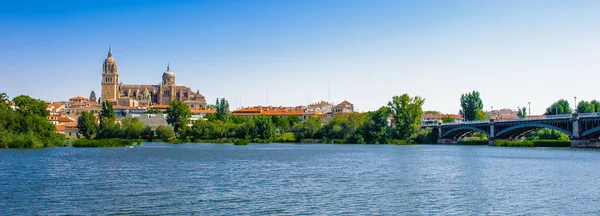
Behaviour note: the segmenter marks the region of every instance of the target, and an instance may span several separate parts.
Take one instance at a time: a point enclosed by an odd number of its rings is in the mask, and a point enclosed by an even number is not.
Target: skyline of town
[[[67,1],[33,4],[21,2],[9,2],[1,9],[0,22],[7,30],[0,37],[3,48],[0,54],[4,82],[0,90],[13,97],[22,94],[50,101],[65,100],[75,95],[88,96],[90,90],[101,91],[97,80],[107,47],[111,43],[121,70],[121,79],[131,83],[157,85],[168,63],[186,86],[205,95],[207,103],[213,103],[218,98],[228,98],[232,107],[262,105],[295,106],[323,100],[335,103],[347,100],[355,104],[358,111],[374,110],[386,104],[392,96],[406,93],[426,98],[424,110],[436,110],[446,113],[458,113],[460,95],[475,90],[481,92],[485,110],[506,108],[513,109],[531,104],[532,114],[542,114],[547,107],[558,99],[565,99],[572,103],[574,95],[580,100],[600,99],[588,87],[597,85],[592,77],[599,71],[600,45],[597,41],[600,31],[596,27],[600,20],[595,14],[600,8],[600,3],[591,1],[567,4],[551,1],[490,1],[474,3],[470,1],[437,1],[433,4],[423,1],[379,1],[366,6],[362,1],[312,1],[290,2],[270,1],[218,2],[158,1],[101,3],[93,1],[79,2]]]

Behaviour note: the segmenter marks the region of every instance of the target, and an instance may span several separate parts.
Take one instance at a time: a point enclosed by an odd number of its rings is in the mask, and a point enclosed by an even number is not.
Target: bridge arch
[[[597,132],[600,131],[600,126],[598,126],[581,133],[581,137],[585,137],[589,136],[589,135]]]
[[[473,131],[477,131],[482,133],[488,136],[488,137],[490,136],[489,132],[486,131],[476,127],[468,126],[460,126],[462,127],[457,127],[450,130],[446,132],[442,135],[442,137],[446,137],[448,135],[458,131],[467,131],[465,132]]]
[[[498,137],[506,133],[513,131],[517,129],[530,128],[546,128],[556,130],[566,134],[569,136],[572,136],[572,132],[558,127],[546,124],[534,123],[528,123],[524,124],[520,124],[512,126],[502,130],[495,134],[495,137]]]

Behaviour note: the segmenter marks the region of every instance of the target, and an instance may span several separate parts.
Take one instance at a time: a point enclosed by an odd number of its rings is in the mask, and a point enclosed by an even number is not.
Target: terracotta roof
[[[169,108],[169,105],[155,105],[150,107],[152,109],[165,109]]]
[[[191,110],[191,112],[195,114],[204,113],[216,113],[216,110]]]
[[[65,116],[61,116],[57,118],[57,121],[60,122],[74,122],[76,121],[72,119],[69,117]]]
[[[56,132],[57,131],[64,131],[65,129],[65,125],[55,125]]]
[[[252,107],[242,108],[238,110],[232,112],[232,115],[300,115],[305,114],[304,110],[300,109],[297,107],[273,107],[267,106],[269,107]]]
[[[66,123],[62,125],[66,128],[67,127],[77,127],[78,126],[77,122],[69,122],[71,123]]]
[[[353,104],[345,100],[339,104],[337,105],[353,105]]]

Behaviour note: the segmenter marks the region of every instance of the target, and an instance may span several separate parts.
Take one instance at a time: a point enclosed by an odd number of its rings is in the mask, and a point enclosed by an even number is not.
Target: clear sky
[[[169,61],[179,84],[189,86],[205,95],[210,104],[218,97],[226,97],[232,106],[267,105],[267,90],[269,105],[299,105],[328,99],[328,81],[331,87],[331,101],[340,102],[346,99],[354,104],[359,111],[373,110],[387,103],[393,95],[407,93],[427,98],[424,109],[455,113],[460,109],[460,94],[474,90],[480,91],[486,109],[523,107],[530,101],[533,114],[541,114],[548,105],[561,98],[573,101],[574,96],[585,100],[600,99],[600,1],[508,0],[432,1],[320,0],[164,1],[138,0],[72,1],[3,1],[0,11],[0,65],[1,77],[0,92],[7,92],[11,97],[24,94],[50,101],[67,99],[76,95],[88,96],[91,89],[100,94],[101,66],[111,42],[121,81],[126,84],[159,83]]]

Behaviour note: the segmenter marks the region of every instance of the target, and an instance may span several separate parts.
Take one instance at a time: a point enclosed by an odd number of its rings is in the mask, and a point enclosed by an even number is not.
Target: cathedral
[[[167,70],[162,74],[162,82],[157,85],[124,84],[119,82],[119,76],[116,62],[112,55],[112,48],[109,47],[108,55],[103,64],[102,76],[101,101],[109,101],[116,105],[137,107],[142,106],[167,105],[174,100],[180,100],[189,105],[192,110],[206,108],[206,102],[205,98],[199,91],[193,92],[189,87],[183,86],[177,86],[175,80],[175,75],[171,70],[170,65],[167,66]]]

